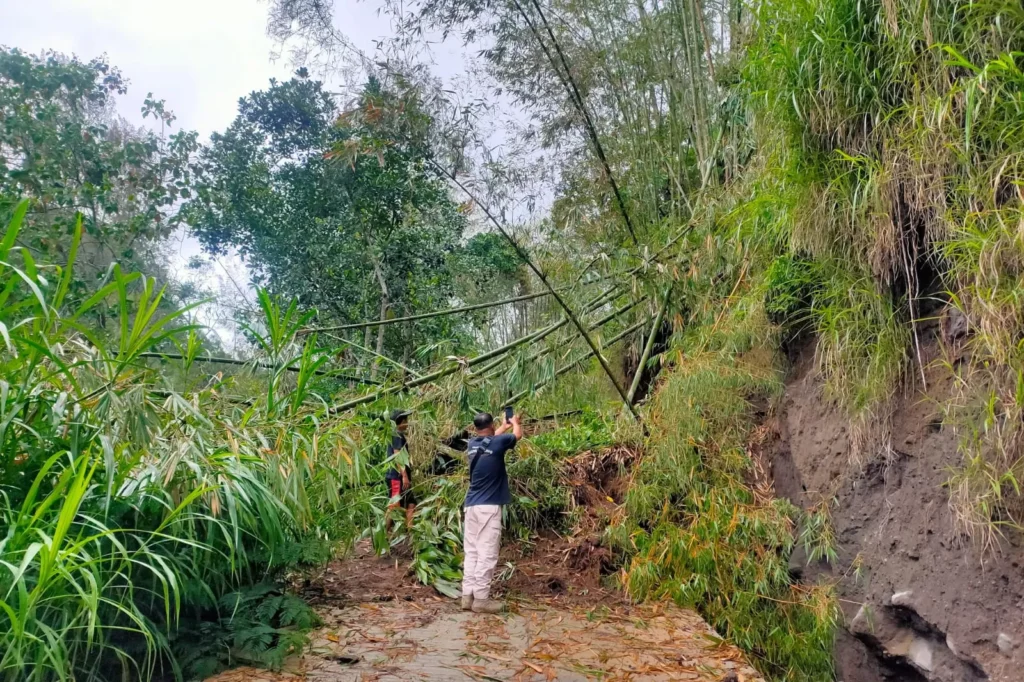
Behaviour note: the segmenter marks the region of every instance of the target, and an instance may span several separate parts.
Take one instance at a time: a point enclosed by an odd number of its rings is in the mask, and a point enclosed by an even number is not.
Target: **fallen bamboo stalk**
[[[639,299],[641,300],[631,302],[613,311],[602,318],[596,321],[588,327],[588,331],[595,331],[604,325],[638,305],[647,299]],[[549,353],[557,351],[572,342],[572,337],[559,343],[553,348],[539,350],[526,359],[527,364]],[[483,369],[478,373],[483,374],[486,370]],[[562,325],[568,322],[568,320],[563,320]],[[489,378],[484,375],[484,379]]]
[[[505,403],[505,406],[512,405],[533,392],[535,392],[553,381],[558,377],[578,366],[580,362],[590,358],[594,355],[594,351],[588,351],[570,361],[556,371],[553,376],[528,389],[523,390],[509,398]],[[605,348],[610,347],[630,334],[644,327],[651,320],[649,319],[638,323],[624,330],[612,338],[605,344]]]
[[[230,358],[206,356],[197,356],[191,361],[196,362],[242,366],[249,366],[261,369],[272,370],[279,369],[278,365],[252,360],[242,360]],[[315,370],[315,374],[319,376],[331,376],[368,385],[381,385],[383,382],[337,373],[331,370]],[[144,352],[134,356],[138,358],[186,360],[186,356],[176,353],[154,352]],[[292,372],[298,372],[302,369],[291,365],[300,358],[295,358],[280,368]]]
[[[306,334],[320,332],[334,332],[383,326],[444,316],[483,309],[546,297],[553,294],[549,291],[523,295],[502,300],[463,306],[449,309],[416,314],[407,316],[388,319],[382,319],[322,327],[312,327],[300,330],[298,334]],[[558,291],[565,291],[572,287],[562,287]]]
[[[532,340],[540,332],[534,332],[502,346],[469,359],[462,362],[457,362],[452,366],[424,375],[412,381],[379,390],[373,393],[349,400],[328,408],[328,414],[334,414],[350,409],[359,405],[369,403],[383,397],[432,382],[454,373],[463,367],[471,367],[475,365],[501,355]]]
[[[328,332],[327,336],[333,338],[342,343],[367,353],[383,360],[410,374],[415,378],[419,378],[421,374],[401,363],[383,354],[378,353],[374,350],[352,341]]]
[[[589,313],[613,298],[611,295],[616,292],[617,287],[612,287],[603,294],[594,299],[586,305],[584,312]],[[536,337],[531,343],[541,341],[545,338],[570,322],[564,315],[559,322],[543,330]],[[495,368],[501,365],[506,360],[508,356],[504,355],[476,371],[476,375],[485,375]]]
[[[671,297],[673,287],[671,283],[666,289],[662,304],[659,309],[645,345],[628,394],[630,400],[634,401],[644,370],[646,364],[649,359],[652,352],[655,339],[664,319]]]
[[[484,213],[489,220],[512,247],[520,258],[538,278],[555,299],[586,342],[599,362],[606,375],[617,391],[624,405],[635,420],[641,422],[640,417],[629,400],[625,390],[616,377],[594,340],[586,330],[579,318],[568,304],[551,284],[542,270],[536,265],[525,251],[498,220],[482,201],[452,174],[447,173],[439,164],[432,160],[430,162],[439,172],[443,173],[471,199]]]

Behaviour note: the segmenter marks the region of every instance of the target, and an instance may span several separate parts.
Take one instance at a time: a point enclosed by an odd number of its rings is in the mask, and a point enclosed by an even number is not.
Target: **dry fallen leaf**
[[[488,653],[483,651],[473,650],[473,654],[481,656],[490,659],[502,662],[511,662],[511,659],[493,654]]]
[[[522,658],[521,662],[525,665],[529,667],[538,673],[544,674],[544,669],[539,666],[528,661]]]

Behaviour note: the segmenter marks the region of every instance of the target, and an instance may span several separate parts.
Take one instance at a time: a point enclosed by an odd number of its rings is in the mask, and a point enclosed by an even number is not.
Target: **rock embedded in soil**
[[[900,606],[909,608],[913,608],[913,603],[912,599],[914,594],[912,590],[905,590],[894,593],[891,598],[890,603],[894,606]]]
[[[915,637],[911,642],[908,649],[908,658],[913,664],[922,669],[929,672],[933,671],[933,654],[931,646],[928,641],[920,637]]]
[[[996,643],[999,651],[1008,656],[1011,655],[1016,647],[1016,645],[1012,637],[1011,637],[1005,633],[999,633]]]

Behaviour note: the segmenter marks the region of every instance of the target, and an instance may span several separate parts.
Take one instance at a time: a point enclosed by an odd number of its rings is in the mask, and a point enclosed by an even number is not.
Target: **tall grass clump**
[[[838,612],[830,587],[797,587],[791,583],[787,564],[802,514],[788,502],[755,492],[758,475],[751,444],[757,425],[753,401],[766,405],[781,392],[781,376],[775,361],[777,331],[765,316],[760,272],[750,274],[757,282],[732,287],[733,294],[721,306],[688,316],[685,329],[676,332],[669,354],[673,359],[647,410],[651,433],[625,500],[625,516],[608,533],[627,560],[621,576],[626,590],[634,599],[668,598],[699,611],[720,632],[750,653],[755,664],[773,679],[818,681],[830,677],[832,635]],[[691,299],[690,310],[705,308]]]
[[[851,419],[851,456],[862,464],[879,452],[890,453],[891,427],[889,419],[894,400],[903,381],[910,341],[910,333],[889,297],[880,294],[873,279],[863,274],[859,277],[848,268],[827,263],[818,265],[818,271],[826,273],[819,281],[820,287],[810,308],[817,333],[817,360],[824,384],[826,397],[844,406]]]
[[[254,397],[238,396],[231,377],[206,371],[201,330],[189,323],[189,310],[170,306],[153,280],[112,267],[95,290],[83,293],[71,286],[81,229],[74,234],[67,264],[38,263],[15,243],[28,204],[21,205],[0,239],[0,597],[0,678],[13,681],[143,679],[166,675],[187,678],[209,674],[227,660],[251,660],[272,666],[302,643],[302,628],[312,622],[307,606],[272,589],[272,579],[284,566],[326,557],[335,543],[364,527],[371,502],[340,511],[339,490],[358,484],[368,472],[357,423],[318,420],[310,405],[324,404],[317,372],[323,356],[314,339],[295,340],[303,316],[262,294],[265,319],[249,331],[276,369],[258,376],[264,391]],[[204,628],[206,643],[222,642],[195,655],[196,628]]]
[[[950,473],[951,508],[961,533],[988,548],[1009,527],[1020,527],[1018,477],[1022,452],[1013,425],[1021,409],[1017,384],[1024,362],[1018,341],[1024,329],[1021,301],[1021,156],[1024,151],[1021,94],[1024,90],[1024,8],[1001,1],[929,3],[840,0],[768,0],[758,5],[743,73],[761,157],[771,158],[782,179],[802,185],[804,200],[790,205],[791,247],[821,264],[817,299],[810,306],[819,340],[819,361],[831,394],[848,408],[863,451],[886,446],[887,405],[900,386],[924,377],[925,356],[920,321],[936,314],[937,303],[948,303],[947,326],[956,330],[957,342],[947,349],[947,365],[957,376],[954,394],[948,397],[947,422],[960,433],[964,465]]]

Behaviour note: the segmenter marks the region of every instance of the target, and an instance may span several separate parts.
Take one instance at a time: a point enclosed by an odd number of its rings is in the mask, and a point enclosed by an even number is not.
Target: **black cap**
[[[411,415],[411,411],[399,409],[396,409],[391,412],[390,419],[397,424],[404,419]]]

